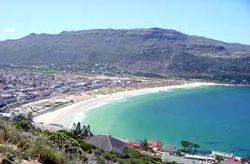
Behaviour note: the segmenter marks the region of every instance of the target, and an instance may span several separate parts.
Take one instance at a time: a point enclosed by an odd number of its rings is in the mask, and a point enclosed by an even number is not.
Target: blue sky
[[[174,29],[188,34],[205,36],[211,38],[231,42],[237,42],[250,44],[250,0],[0,0],[0,40],[19,38],[32,33],[57,33],[64,31],[80,30],[98,28],[145,28],[156,27]]]

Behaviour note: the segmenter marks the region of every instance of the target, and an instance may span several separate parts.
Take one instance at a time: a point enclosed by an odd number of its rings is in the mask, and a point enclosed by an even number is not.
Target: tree
[[[218,162],[219,163],[224,160],[224,158],[220,156],[216,156],[215,158]]]
[[[32,122],[33,121],[33,117],[32,112],[29,112],[27,115],[27,119]]]
[[[147,141],[147,139],[143,139],[145,140],[142,142],[142,148],[147,151],[149,148]]]
[[[75,131],[76,136],[80,137],[80,136],[82,132],[80,121],[79,123],[78,121]]]
[[[93,136],[93,133],[91,132],[90,125],[87,125],[87,135],[89,136]]]
[[[71,132],[73,135],[77,135],[75,134],[76,124],[74,122],[71,128]]]
[[[199,144],[193,144],[193,148],[194,148],[193,154],[195,154],[197,150],[197,149],[201,147]]]
[[[195,154],[198,148],[200,148],[200,145],[198,144],[192,143],[188,141],[183,140],[182,142],[181,140],[181,144],[183,148],[184,152],[186,152],[190,153]]]
[[[181,144],[184,150],[184,152],[188,152],[187,151],[190,146],[190,142],[184,140],[180,142],[182,143]]]
[[[79,121],[76,125],[75,122],[72,127],[71,132],[74,136],[79,137],[85,139],[86,139],[91,136],[93,136],[93,134],[90,129],[90,125],[86,126],[85,125],[81,126],[81,124]]]

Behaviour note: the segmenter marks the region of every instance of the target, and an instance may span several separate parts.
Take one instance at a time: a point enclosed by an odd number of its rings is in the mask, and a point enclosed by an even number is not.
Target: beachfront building
[[[125,142],[128,146],[129,147],[139,149],[143,148],[142,147],[142,142],[136,141],[125,141]]]
[[[209,162],[205,161],[203,161],[195,159],[191,159],[183,157],[178,156],[170,155],[167,153],[163,153],[162,157],[162,161],[165,162],[175,162],[179,164],[210,164]]]
[[[121,155],[122,156],[126,156],[127,152],[127,144],[126,144],[123,142],[110,136],[102,135],[95,135],[97,136],[93,136],[87,139],[86,142],[97,147],[106,151],[112,151],[117,153]]]
[[[156,148],[155,149],[157,148],[158,149],[162,147],[162,145],[160,141],[154,140],[151,140],[147,141],[148,146],[152,148]]]
[[[224,159],[224,160],[219,163],[221,164],[242,164],[242,163],[241,161],[227,158],[228,159]],[[247,163],[243,163],[244,164],[249,164]]]
[[[188,159],[200,160],[201,161],[214,162],[215,161],[215,157],[201,155],[193,154],[185,154],[184,157]]]
[[[235,154],[223,152],[217,151],[212,151],[212,156],[217,157],[215,156],[220,156],[220,157],[233,159],[234,155]]]
[[[176,150],[176,148],[172,145],[166,145],[162,146],[161,150],[164,152],[170,153],[171,154],[175,152]]]

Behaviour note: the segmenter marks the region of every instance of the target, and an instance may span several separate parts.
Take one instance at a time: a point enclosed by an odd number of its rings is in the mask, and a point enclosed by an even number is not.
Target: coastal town
[[[0,118],[12,120],[20,114],[26,115],[26,117],[34,117],[61,109],[70,105],[79,103],[85,100],[90,100],[100,95],[109,95],[127,91],[131,91],[146,88],[154,88],[182,85],[186,84],[187,82],[183,80],[170,79],[166,80],[126,76],[111,76],[91,74],[92,75],[83,75],[67,73],[63,72],[59,73],[48,73],[23,70],[14,71],[9,69],[0,69]],[[86,142],[107,151],[113,151],[122,155],[125,151],[127,147],[138,150],[141,154],[159,158],[164,162],[172,162],[192,164],[207,163],[214,163],[219,162],[225,164],[249,163],[250,159],[229,153],[218,151],[208,151],[204,152],[200,151],[194,152],[188,150],[193,148],[190,143],[185,150],[185,143],[182,148],[177,148],[173,145],[169,144],[163,144],[157,140],[137,140],[117,139],[110,136],[101,135],[97,135],[86,139]],[[35,121],[33,123],[34,127],[41,129],[54,131],[63,130],[69,130],[68,128],[56,123],[44,123]],[[109,143],[117,143],[114,145],[109,146]]]
[[[114,92],[144,88],[156,87],[163,86],[175,85],[183,83],[183,81],[169,80],[160,80],[158,81],[134,78],[124,77],[111,76],[95,75],[96,74],[88,75],[76,75],[67,73],[53,74],[20,70],[22,71],[15,71],[7,69],[0,69],[0,111],[7,111],[11,113],[13,109],[32,102],[53,98],[53,103],[63,105],[63,104],[77,101],[81,100],[81,97],[87,97],[85,96],[81,96],[81,93],[87,93],[90,95],[99,91],[100,94],[108,94]],[[39,109],[40,112],[48,110],[49,104],[43,103],[44,107]],[[28,112],[26,108],[24,112]]]

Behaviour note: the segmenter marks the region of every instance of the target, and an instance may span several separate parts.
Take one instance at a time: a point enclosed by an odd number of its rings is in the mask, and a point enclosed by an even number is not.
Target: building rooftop
[[[177,162],[179,164],[210,164],[207,162],[198,160],[190,159],[189,159],[182,157],[170,155],[166,153],[164,153],[162,157],[162,161],[165,162]]]
[[[93,145],[106,151],[113,151],[121,155],[126,155],[124,154],[125,152],[126,147],[127,149],[127,145],[121,141],[110,136],[102,135],[95,135],[97,136],[93,136],[88,139],[87,140],[86,142]]]

